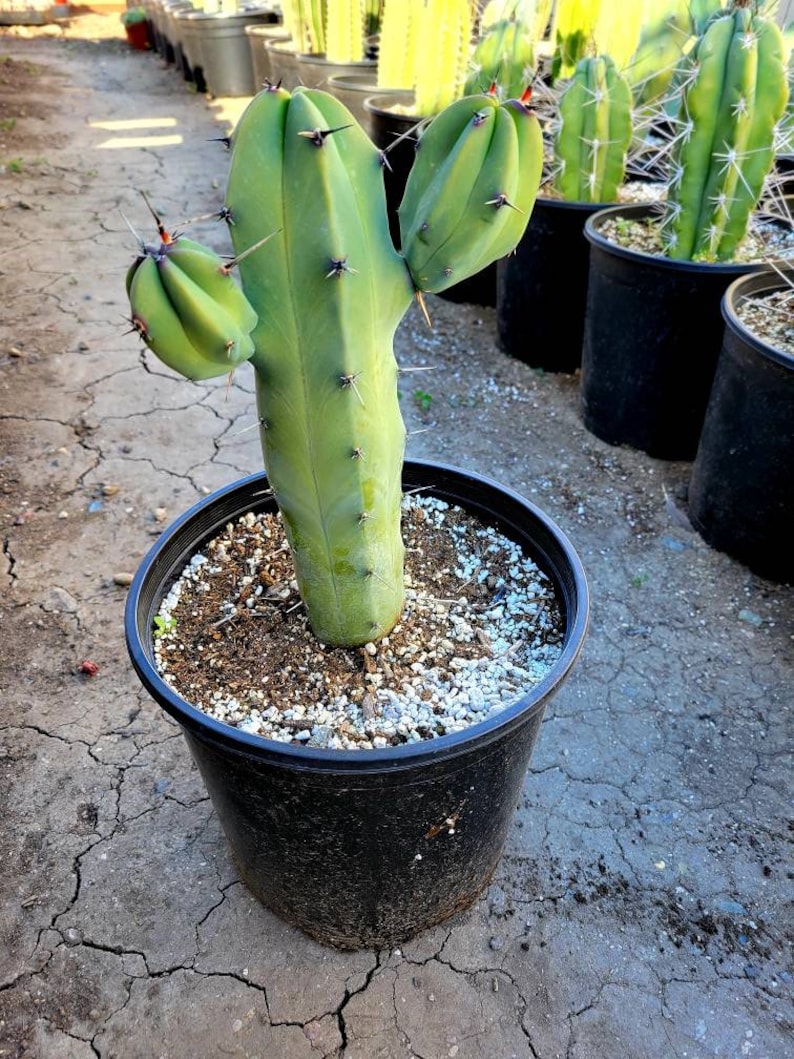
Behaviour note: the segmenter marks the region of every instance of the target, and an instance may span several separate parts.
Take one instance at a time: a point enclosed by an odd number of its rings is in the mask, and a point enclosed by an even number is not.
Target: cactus
[[[325,38],[326,42],[325,55],[330,62],[343,64],[361,61],[364,57],[364,9],[362,0],[327,0],[327,13]]]
[[[750,214],[757,204],[766,177],[774,161],[773,131],[785,108],[788,93],[782,35],[775,22],[753,13],[746,0],[737,0],[731,9],[709,21],[693,52],[691,71],[683,86],[663,230],[664,247],[669,257],[683,260],[730,261],[747,230]]]
[[[378,61],[378,86],[385,88],[401,88],[415,92],[414,112],[422,117],[432,117],[463,93],[471,48],[472,20],[470,0],[385,0]]]
[[[609,54],[620,71],[627,65],[635,51],[639,40],[645,12],[643,3],[617,4],[609,0],[557,0],[552,31],[556,47],[552,67],[553,79],[570,77],[580,60],[590,53]]]
[[[628,83],[618,72],[613,61],[607,56],[581,59],[572,79],[562,95],[559,108],[559,125],[554,144],[555,168],[554,187],[565,200],[592,203],[615,201],[617,190],[624,178],[627,151],[632,137],[632,96]]]
[[[317,639],[328,644],[361,644],[385,635],[398,619],[403,603],[403,549],[400,533],[401,474],[405,432],[399,408],[393,335],[415,295],[438,291],[479,270],[516,245],[528,221],[540,179],[542,139],[537,118],[517,99],[502,105],[492,94],[461,98],[426,126],[400,209],[404,256],[396,252],[389,234],[383,179],[383,158],[341,102],[319,90],[267,88],[251,101],[235,130],[226,201],[221,214],[228,221],[245,295],[228,287],[228,267],[220,274],[182,237],[141,255],[132,269],[128,287],[145,340],[173,367],[194,379],[198,356],[224,371],[248,355],[255,370],[260,433],[268,476],[284,521],[303,601]],[[176,265],[194,282],[193,301],[175,293],[161,333],[150,327],[151,306],[162,310],[162,289],[138,286],[156,276],[166,288]],[[237,323],[237,332],[228,332],[221,308]]]
[[[535,39],[531,26],[522,21],[504,19],[490,25],[476,46],[471,59],[473,68],[464,85],[464,95],[487,92],[493,84],[500,97],[506,99],[518,97],[533,79],[535,66]]]
[[[168,366],[195,381],[227,374],[254,354],[254,346],[250,334],[257,322],[257,315],[232,277],[228,265],[214,252],[183,236],[172,240],[159,224],[161,242],[152,246],[143,244],[140,253],[128,271],[126,282],[133,324],[147,346]]]
[[[636,106],[643,106],[658,100],[668,92],[692,33],[689,6],[690,0],[650,0],[637,48],[624,72],[631,86]]]
[[[295,51],[300,54],[324,54],[326,49],[325,32],[326,8],[325,0],[282,0],[283,21],[285,28],[290,35]]]

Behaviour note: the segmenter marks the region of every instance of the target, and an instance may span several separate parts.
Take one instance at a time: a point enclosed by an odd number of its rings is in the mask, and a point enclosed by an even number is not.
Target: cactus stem
[[[358,274],[358,270],[354,269],[348,265],[346,258],[332,258],[330,262],[330,271],[326,275],[326,279],[335,276],[340,278],[343,273]]]
[[[313,146],[322,147],[327,137],[335,133],[352,127],[351,123],[345,125],[329,129],[323,129],[303,130],[298,132],[299,136],[309,139]]]
[[[360,373],[342,375],[338,378],[343,389],[351,388],[355,393],[362,406],[366,405],[357,386],[356,382],[360,375]]]

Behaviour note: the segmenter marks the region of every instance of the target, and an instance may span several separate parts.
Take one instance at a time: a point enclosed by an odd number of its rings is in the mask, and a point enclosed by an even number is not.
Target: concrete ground
[[[240,103],[199,99],[156,56],[127,49],[116,17],[80,16],[66,28],[0,34],[0,189],[2,317],[0,324],[0,683],[0,1056],[42,1059],[195,1059],[201,1057],[416,1059],[781,1059],[792,1054],[790,779],[786,725],[792,693],[792,594],[706,547],[687,525],[682,503],[688,470],[603,444],[583,431],[577,414],[577,379],[539,374],[497,351],[494,312],[432,300],[433,332],[413,313],[397,339],[402,362],[436,370],[408,378],[403,398],[412,455],[437,457],[499,478],[539,502],[569,533],[585,563],[594,600],[590,636],[577,672],[548,712],[499,873],[474,909],[397,950],[341,954],[319,947],[257,905],[236,878],[217,821],[178,729],[143,694],[128,664],[122,633],[125,581],[164,524],[204,493],[260,467],[248,374],[239,370],[231,387],[175,380],[126,333],[123,275],[136,245],[120,213],[153,234],[139,191],[145,190],[171,223],[218,209],[229,157],[215,141]],[[225,248],[222,231],[203,223],[196,234]]]

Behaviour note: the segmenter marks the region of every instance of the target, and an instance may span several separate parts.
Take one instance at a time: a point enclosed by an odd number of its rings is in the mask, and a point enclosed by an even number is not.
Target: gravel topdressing
[[[372,749],[435,738],[463,729],[498,712],[541,681],[560,657],[564,632],[553,584],[515,543],[458,508],[434,498],[412,495],[403,503],[403,536],[406,546],[406,604],[400,621],[388,637],[360,648],[329,648],[313,637],[292,576],[292,566],[278,514],[246,515],[193,557],[162,603],[155,633],[155,655],[159,672],[180,696],[217,720],[273,740],[334,749]]]

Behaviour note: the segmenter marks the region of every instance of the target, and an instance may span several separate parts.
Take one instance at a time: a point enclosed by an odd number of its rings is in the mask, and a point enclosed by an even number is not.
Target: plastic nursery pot
[[[196,29],[196,18],[201,16],[202,12],[197,11],[191,6],[187,6],[183,9],[174,12],[173,20],[178,41],[175,51],[176,61],[181,61],[183,77],[186,81],[194,83],[197,92],[202,93],[206,92],[206,84],[203,73],[203,60],[200,49],[201,45],[200,39]]]
[[[592,215],[585,224],[585,236],[591,245],[581,373],[581,399],[583,422],[589,431],[610,444],[625,444],[664,460],[692,460],[696,452],[722,338],[721,298],[732,279],[759,267],[747,264],[713,264],[671,260],[614,245],[601,232],[607,221],[623,218],[639,221],[658,214],[658,207],[641,205],[611,207]]]
[[[584,236],[584,225],[587,219],[607,206],[539,197],[536,201],[526,230],[514,253],[498,261],[496,301],[498,338],[501,349],[509,355],[543,371],[572,373],[581,365],[589,263],[589,245]]]
[[[278,17],[272,9],[263,7],[244,10],[234,14],[199,14],[195,20],[195,29],[200,41],[200,50],[203,62],[203,71],[209,93],[216,97],[240,97],[254,95],[258,87],[255,82],[250,48],[245,31],[246,25],[275,23]]]
[[[365,98],[363,106],[369,116],[368,132],[376,147],[387,152],[388,166],[384,168],[384,179],[390,231],[395,246],[400,247],[400,238],[398,210],[415,157],[417,138],[417,127],[422,120],[419,116],[408,113],[414,102],[413,92],[389,92]]]
[[[150,45],[150,40],[149,25],[147,21],[142,21],[125,25],[125,33],[128,44],[135,50],[139,50],[144,51],[149,49]]]
[[[250,48],[254,83],[258,91],[267,83],[272,84],[276,83],[270,63],[270,54],[266,46],[267,41],[285,41],[290,39],[282,24],[277,23],[272,25],[246,25],[245,30]]]
[[[299,85],[297,66],[297,55],[291,38],[277,40],[269,40],[265,42],[271,73],[272,82],[290,91]]]
[[[180,699],[155,671],[151,630],[160,602],[191,556],[229,521],[249,511],[273,510],[265,476],[258,474],[226,488],[198,504],[166,531],[143,561],[130,589],[126,612],[126,638],[132,662],[147,692],[180,724],[211,797],[243,881],[265,906],[322,943],[348,949],[391,946],[471,905],[486,886],[499,861],[546,706],[568,676],[582,646],[587,623],[588,591],[581,563],[564,535],[543,513],[521,497],[481,477],[439,465],[412,461],[405,464],[404,484],[465,507],[515,540],[551,578],[557,589],[564,626],[564,644],[559,661],[535,689],[470,729],[428,741],[378,750],[336,751],[270,741],[215,721]],[[454,829],[443,824],[455,816]]]
[[[361,75],[368,76],[372,82],[377,78],[377,62],[371,59],[364,59],[360,61],[347,63],[330,62],[323,54],[298,53],[297,58],[297,70],[300,83],[310,88],[317,88],[329,90],[328,85],[329,79],[334,76],[339,76],[343,77]]]
[[[367,134],[367,136],[372,137],[371,114],[364,108],[364,102],[369,95],[397,95],[404,94],[401,89],[386,90],[378,87],[376,80],[377,63],[370,73],[331,74],[324,88],[345,105]]]
[[[794,280],[794,271],[787,271],[788,285],[774,272],[764,271],[736,279],[729,287],[722,303],[726,329],[689,488],[689,517],[706,542],[743,562],[755,573],[775,581],[794,583],[794,490],[791,485],[794,462],[794,358],[758,338],[739,319],[736,308],[744,298],[787,289]]]

